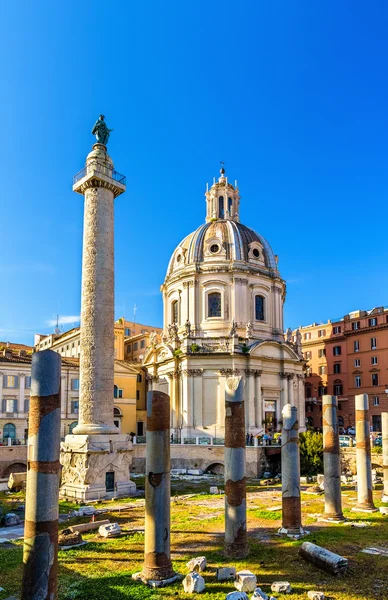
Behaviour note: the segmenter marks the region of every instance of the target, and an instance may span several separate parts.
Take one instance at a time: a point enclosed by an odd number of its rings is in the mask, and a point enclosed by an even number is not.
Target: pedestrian
[[[171,439],[170,437],[171,443],[172,445],[173,442],[173,438],[174,440],[173,433],[171,433]]]
[[[248,432],[246,435],[246,446],[250,445],[249,444],[249,441],[250,437]]]
[[[250,440],[249,442],[252,447],[253,445],[253,434],[250,434]]]

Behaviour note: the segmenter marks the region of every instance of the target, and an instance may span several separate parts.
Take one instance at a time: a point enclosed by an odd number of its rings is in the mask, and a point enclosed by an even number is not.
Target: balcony
[[[100,174],[105,177],[109,177],[115,181],[123,185],[126,185],[126,176],[123,175],[114,170],[106,169],[105,172],[97,170],[94,165],[93,167],[87,165],[77,173],[73,178],[73,186],[79,181],[85,177],[92,172],[97,174]]]

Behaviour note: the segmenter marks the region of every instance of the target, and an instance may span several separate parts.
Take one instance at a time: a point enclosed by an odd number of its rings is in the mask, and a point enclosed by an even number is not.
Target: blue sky
[[[387,304],[388,284],[386,218],[388,190],[388,37],[388,4],[382,0],[369,3],[358,1],[298,1],[188,2],[161,0],[134,2],[32,2],[25,0],[1,6],[0,77],[2,195],[0,217],[1,262],[0,339],[31,343],[33,332],[50,332],[57,312],[69,328],[80,313],[82,198],[71,191],[72,176],[81,169],[93,142],[90,130],[100,111],[113,131],[108,148],[118,171],[127,175],[127,191],[115,204],[116,316],[132,317],[135,303],[139,322],[162,325],[162,306],[159,291],[171,253],[181,239],[205,220],[204,188],[218,173],[220,160],[225,160],[227,175],[240,183],[242,222],[266,236],[278,256],[280,270],[288,285],[284,324],[292,327],[343,315],[349,311]]]

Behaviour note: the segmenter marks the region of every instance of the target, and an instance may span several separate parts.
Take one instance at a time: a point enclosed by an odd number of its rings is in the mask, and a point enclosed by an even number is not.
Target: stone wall
[[[355,475],[357,470],[356,467],[356,448],[341,448],[341,472],[350,472]],[[372,453],[371,456],[372,469],[378,468],[382,469],[383,461],[383,454],[378,454]]]
[[[6,477],[12,472],[19,472],[26,471],[27,467],[27,446],[23,446],[0,446],[0,477]]]
[[[224,446],[186,445],[173,445],[171,447],[171,469],[182,468],[200,469],[204,471],[215,468],[218,472],[224,465]],[[246,465],[248,477],[261,477],[265,471],[280,472],[280,455],[281,451],[280,447],[246,447]],[[137,444],[133,446],[133,459],[131,471],[137,473],[145,473],[145,468],[146,444]]]

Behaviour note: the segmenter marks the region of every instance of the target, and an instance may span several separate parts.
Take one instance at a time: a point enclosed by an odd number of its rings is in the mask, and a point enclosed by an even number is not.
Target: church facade
[[[149,388],[167,392],[171,399],[171,433],[177,439],[201,436],[223,438],[225,417],[225,382],[229,376],[242,376],[244,384],[246,431],[254,436],[281,429],[281,409],[287,402],[297,406],[301,431],[305,428],[303,359],[300,346],[293,344],[289,335],[285,341],[283,330],[283,306],[287,287],[278,270],[278,261],[269,244],[262,236],[240,223],[239,214],[240,197],[238,187],[228,182],[223,168],[221,175],[206,192],[206,222],[182,241],[171,256],[162,290],[164,311],[164,324],[161,344],[151,337],[151,345],[145,353],[144,364],[148,371]]]

